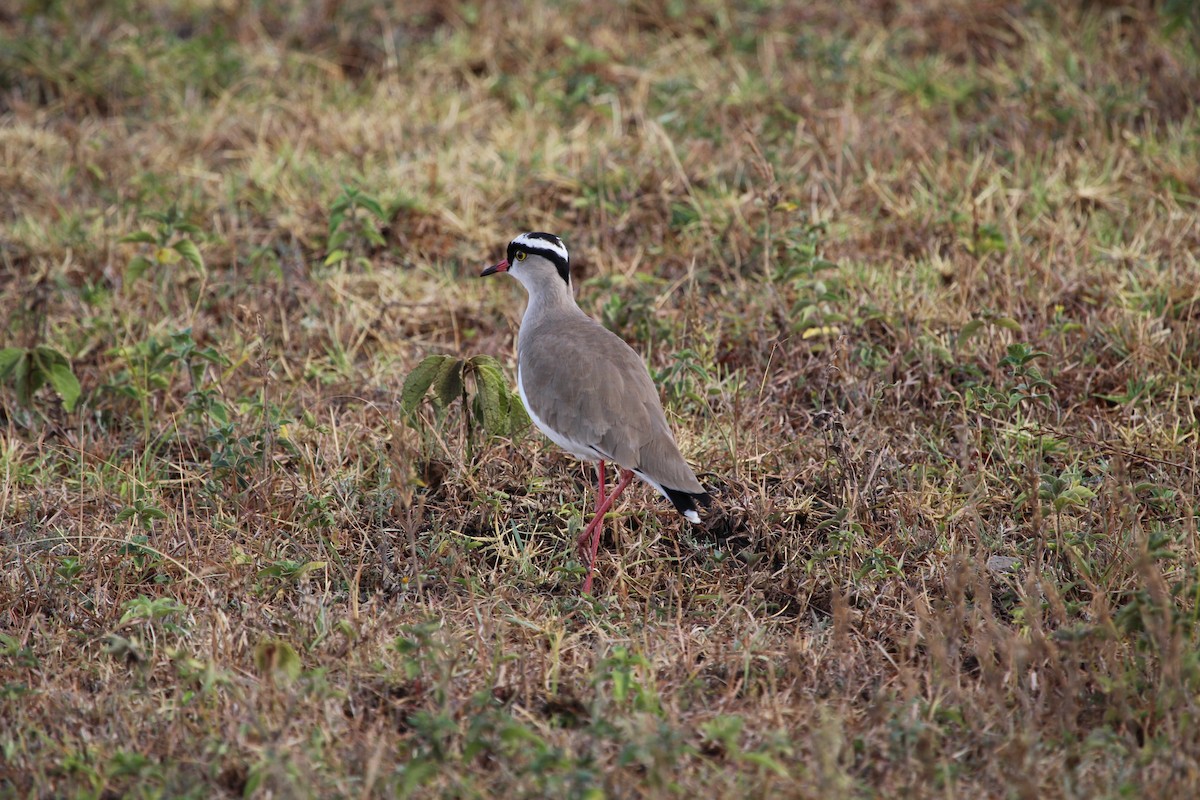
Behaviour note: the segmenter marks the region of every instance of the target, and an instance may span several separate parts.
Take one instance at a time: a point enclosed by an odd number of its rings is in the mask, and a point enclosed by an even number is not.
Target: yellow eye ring
[[[526,252],[522,251],[518,251],[515,257],[517,261],[522,261],[526,260],[527,256]]]

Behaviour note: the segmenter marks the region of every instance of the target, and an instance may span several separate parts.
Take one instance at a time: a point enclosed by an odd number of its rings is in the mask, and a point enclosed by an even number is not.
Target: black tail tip
[[[707,492],[693,493],[664,487],[667,496],[677,511],[691,522],[695,523],[700,521],[697,504],[707,507],[712,501],[711,495]]]

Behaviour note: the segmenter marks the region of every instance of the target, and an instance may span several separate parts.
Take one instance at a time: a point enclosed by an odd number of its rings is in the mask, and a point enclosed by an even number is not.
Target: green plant
[[[1026,343],[1014,343],[1008,347],[1005,357],[1000,360],[999,367],[1008,367],[1009,373],[1004,389],[1007,395],[1004,402],[1010,409],[1022,403],[1038,403],[1046,405],[1050,403],[1053,384],[1045,378],[1035,362],[1039,359],[1051,355],[1045,352],[1036,350]]]
[[[1014,343],[1007,347],[1005,356],[997,362],[997,368],[1004,370],[1003,383],[999,385],[980,376],[968,381],[963,395],[968,409],[977,405],[987,411],[1019,412],[1022,416],[1033,407],[1039,406],[1048,407],[1051,403],[1054,386],[1043,374],[1036,363],[1039,359],[1049,356],[1047,352],[1036,350],[1026,343]],[[967,327],[979,330],[974,325],[977,320]]]
[[[257,577],[261,579],[270,579],[277,584],[277,590],[281,591],[283,587],[296,584],[302,581],[311,573],[326,567],[326,562],[285,560],[278,561],[258,571]]]
[[[59,396],[66,411],[73,411],[81,395],[81,386],[66,356],[56,349],[45,345],[38,345],[31,348],[10,347],[0,350],[0,379],[12,384],[20,403],[24,406],[29,406],[35,392],[45,384],[49,384]]]
[[[475,431],[480,430],[491,436],[512,435],[529,426],[529,420],[519,397],[509,390],[500,365],[494,358],[484,355],[461,359],[446,355],[433,355],[426,358],[406,376],[401,395],[401,408],[411,421],[415,419],[414,412],[431,389],[434,402],[440,418],[444,418],[447,411],[455,400],[461,400],[466,436],[467,460],[473,460]]]
[[[150,531],[155,521],[166,519],[167,515],[160,507],[148,501],[141,495],[133,499],[131,504],[122,510],[114,519],[118,522],[122,522],[134,519],[143,530]]]
[[[364,256],[369,247],[383,247],[386,243],[379,227],[388,224],[390,216],[377,199],[354,187],[345,186],[330,208],[326,250],[325,267],[348,262],[370,269],[372,263]]]
[[[21,644],[20,639],[10,634],[0,633],[0,658],[7,659],[15,666],[33,669],[38,667],[39,661],[32,647]]]
[[[177,367],[182,367],[189,381],[185,410],[194,423],[202,423],[210,419],[220,424],[228,424],[229,411],[210,379],[205,378],[210,367],[225,367],[230,361],[212,346],[199,347],[189,327],[161,336],[150,337],[134,344],[112,349],[108,353],[124,365],[103,388],[107,392],[133,400],[138,405],[144,439],[148,442],[154,441],[157,399],[171,390]],[[147,447],[147,458],[151,458],[155,448]]]
[[[608,683],[612,704],[619,709],[628,703],[638,711],[660,714],[661,710],[657,694],[651,680],[653,675],[650,664],[643,654],[631,651],[623,646],[617,646],[600,664],[595,677],[597,684]]]
[[[182,618],[188,611],[187,607],[174,598],[165,596],[153,597],[142,595],[126,602],[123,606],[123,614],[118,624],[119,627],[143,625],[153,628],[160,628],[165,632],[177,634],[187,633],[187,629],[183,624]]]
[[[203,259],[193,237],[201,232],[198,227],[185,221],[177,205],[172,204],[166,212],[146,212],[141,217],[157,223],[155,232],[139,231],[120,237],[119,242],[143,245],[140,252],[131,259],[126,267],[124,278],[125,286],[131,286],[153,268],[161,287],[167,278],[168,269],[184,260],[202,274],[205,269]]]

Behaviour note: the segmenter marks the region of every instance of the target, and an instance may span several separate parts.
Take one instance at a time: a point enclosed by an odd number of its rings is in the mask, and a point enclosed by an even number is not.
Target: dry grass
[[[18,797],[404,796],[487,797],[1191,796],[1200,788],[1200,549],[1196,521],[1200,392],[1200,120],[1194,100],[1200,65],[1187,28],[1169,36],[1153,8],[1102,3],[1056,11],[997,2],[791,6],[675,3],[441,5],[390,12],[356,0],[315,4],[87,3],[0,14],[0,319],[11,347],[51,346],[69,358],[84,394],[70,413],[49,387],[23,399],[11,379],[0,391],[0,795]],[[719,499],[705,526],[691,529],[640,488],[613,518],[597,570],[600,598],[581,600],[573,541],[590,498],[590,475],[534,433],[486,440],[468,461],[461,410],[399,414],[402,379],[428,353],[510,357],[521,301],[517,287],[473,279],[515,232],[556,230],[573,250],[581,304],[648,355],[685,451]],[[332,207],[352,190],[369,199],[340,224],[343,257],[329,258]],[[203,267],[158,247],[193,241]],[[163,228],[161,242],[122,243],[122,236]],[[177,208],[182,227],[145,217]]]

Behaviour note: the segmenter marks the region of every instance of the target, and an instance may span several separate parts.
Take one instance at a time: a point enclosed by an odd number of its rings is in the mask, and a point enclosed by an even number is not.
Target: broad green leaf
[[[479,383],[486,383],[495,387],[504,388],[506,382],[501,368],[493,359],[478,356],[469,360],[469,364],[476,376]]]
[[[153,264],[143,256],[138,255],[132,258],[127,266],[125,271],[124,282],[127,286],[137,281]]]
[[[503,368],[499,361],[490,355],[480,354],[468,359],[471,367],[486,366],[491,368],[501,375],[503,375]]]
[[[502,430],[498,432],[501,435],[510,435],[513,431],[512,406],[512,394],[508,391],[506,387],[502,387],[498,394],[499,406],[499,411],[503,419]]]
[[[342,261],[348,257],[348,254],[345,250],[337,249],[330,252],[323,263],[323,266],[329,266]]]
[[[518,393],[514,392],[509,392],[509,435],[523,431],[532,425],[532,421],[528,414]]]
[[[995,320],[995,324],[999,327],[1015,332],[1019,333],[1023,330],[1021,324],[1017,321],[1009,317],[1000,317]]]
[[[357,198],[359,206],[367,210],[377,219],[383,221],[386,216],[379,202],[373,198],[365,195],[361,195]]]
[[[961,347],[973,337],[985,324],[984,320],[980,319],[973,319],[963,327],[957,339],[956,347]]]
[[[26,352],[26,357],[17,360],[13,372],[13,382],[20,401],[23,405],[28,405],[32,399],[33,394],[44,384],[45,376],[44,372],[37,367],[37,354],[36,350]]]
[[[173,247],[182,257],[190,263],[198,270],[203,271],[204,267],[203,261],[198,248],[192,240],[188,239],[183,239],[176,243]]]
[[[427,357],[409,373],[405,380],[401,394],[401,409],[406,414],[411,414],[418,406],[433,382],[443,364],[452,357],[445,355],[432,355]]]
[[[46,373],[47,379],[62,400],[64,409],[68,412],[73,411],[81,395],[81,386],[68,363],[54,363]]]
[[[33,350],[34,357],[40,369],[47,371],[53,366],[59,364],[65,364],[69,363],[67,357],[57,349],[46,345],[37,345]]]
[[[344,221],[344,213],[340,210],[336,210],[331,215],[329,221],[329,230],[332,244],[332,238],[341,226]]]
[[[433,383],[433,390],[439,403],[443,408],[447,407],[456,399],[462,395],[463,389],[463,369],[464,363],[461,359],[447,358],[438,371]]]
[[[137,231],[121,237],[117,242],[124,243],[142,243],[153,244],[157,241],[154,235],[145,231]]]
[[[228,409],[224,403],[217,401],[211,404],[208,408],[208,412],[211,417],[222,425],[227,425],[229,421]]]
[[[507,390],[502,372],[491,364],[474,361],[474,369],[476,380],[476,400],[485,432],[494,435],[502,435],[507,433],[508,424],[507,403]]]
[[[9,373],[13,371],[16,366],[18,361],[27,355],[27,350],[24,348],[11,347],[0,350],[0,379],[7,377]]]
[[[287,642],[276,639],[262,641],[255,647],[254,654],[255,664],[261,674],[283,677],[289,681],[293,681],[300,676],[302,669],[302,664],[294,648]]]
[[[790,777],[788,771],[775,759],[766,753],[756,752],[742,752],[739,757],[745,761],[767,769],[773,772],[781,778],[786,778]]]
[[[365,238],[371,243],[381,247],[385,245],[386,241],[383,235],[372,225],[364,225],[362,230]]]
[[[1055,505],[1059,510],[1067,505],[1076,506],[1081,506],[1085,504],[1096,497],[1095,493],[1089,489],[1081,485],[1075,485],[1063,492],[1056,498]]]

